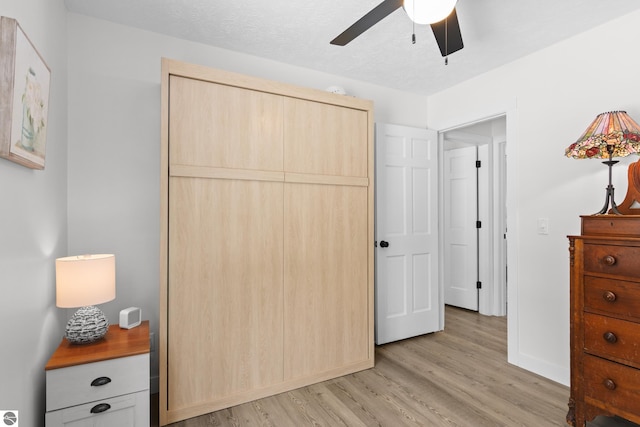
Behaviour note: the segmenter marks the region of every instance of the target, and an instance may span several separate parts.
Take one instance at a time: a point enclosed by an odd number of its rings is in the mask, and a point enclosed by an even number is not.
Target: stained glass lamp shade
[[[640,153],[640,126],[624,111],[613,111],[599,114],[578,140],[569,146],[565,151],[565,156],[580,159],[597,158],[608,159],[604,162],[609,168],[609,183],[606,189],[605,206],[596,214],[605,214],[609,211],[609,207],[611,203],[611,213],[620,214],[614,199],[614,189],[612,183],[612,166],[619,162],[613,157],[625,157],[634,153]]]

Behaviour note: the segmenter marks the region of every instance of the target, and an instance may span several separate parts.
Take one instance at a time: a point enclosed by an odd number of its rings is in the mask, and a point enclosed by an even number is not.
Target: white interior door
[[[440,320],[441,304],[439,297],[438,273],[437,164],[437,132],[429,130],[384,124],[376,124],[376,298],[376,343],[381,344],[441,330]]]
[[[478,275],[478,238],[476,224],[478,216],[476,167],[477,151],[476,146],[471,146],[444,151],[444,169],[443,173],[444,189],[444,268],[443,276],[444,284],[444,300],[446,304],[478,311],[478,291],[477,287]]]

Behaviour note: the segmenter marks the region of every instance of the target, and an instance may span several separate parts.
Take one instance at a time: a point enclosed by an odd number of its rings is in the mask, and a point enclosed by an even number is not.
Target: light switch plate
[[[547,218],[538,218],[537,223],[538,234],[544,235],[548,235],[549,233],[549,219]]]

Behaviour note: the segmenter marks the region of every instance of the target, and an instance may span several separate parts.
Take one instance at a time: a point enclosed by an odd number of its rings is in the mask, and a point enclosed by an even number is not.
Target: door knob
[[[383,241],[380,242],[380,246],[384,248],[388,247],[389,245],[389,243],[388,242],[383,240]]]

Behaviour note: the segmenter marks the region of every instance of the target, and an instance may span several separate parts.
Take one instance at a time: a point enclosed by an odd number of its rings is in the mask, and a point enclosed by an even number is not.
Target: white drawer
[[[112,398],[45,413],[46,427],[71,426],[90,426],[147,427],[150,425],[149,394],[146,390],[135,393]]]
[[[143,354],[102,361],[46,371],[46,410],[50,411],[144,390],[149,390],[149,354]],[[102,378],[106,378],[104,385],[92,385],[93,381]]]

